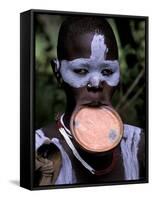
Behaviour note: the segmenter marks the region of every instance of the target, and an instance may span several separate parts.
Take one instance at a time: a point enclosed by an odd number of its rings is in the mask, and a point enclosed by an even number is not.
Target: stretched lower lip
[[[110,106],[110,104],[106,102],[96,101],[86,101],[88,102],[84,102],[83,105],[89,106],[93,107],[91,106],[95,107],[106,106]]]
[[[93,107],[99,107],[103,105],[99,102],[94,101],[89,103],[86,105]]]
[[[97,107],[102,106],[111,106],[111,104],[108,100],[104,99],[100,93],[91,93],[90,91],[90,93],[86,95],[86,96],[79,99],[78,98],[78,102],[77,103],[82,105],[95,106]]]

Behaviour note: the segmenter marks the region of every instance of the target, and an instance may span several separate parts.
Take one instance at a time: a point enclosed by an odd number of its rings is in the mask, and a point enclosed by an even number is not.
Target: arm
[[[61,155],[59,149],[53,144],[49,138],[45,137],[43,132],[41,131],[37,132],[36,130],[36,141],[35,162],[35,174],[34,181],[36,186],[49,185],[55,184],[55,182],[58,176],[61,166]]]

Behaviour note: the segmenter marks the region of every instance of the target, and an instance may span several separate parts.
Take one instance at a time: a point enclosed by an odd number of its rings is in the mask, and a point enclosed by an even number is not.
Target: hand
[[[41,156],[37,155],[37,152],[36,154],[35,169],[35,170],[40,172],[41,176],[39,183],[39,185],[50,185],[54,170],[53,169],[53,161],[50,160],[46,158],[44,158]]]

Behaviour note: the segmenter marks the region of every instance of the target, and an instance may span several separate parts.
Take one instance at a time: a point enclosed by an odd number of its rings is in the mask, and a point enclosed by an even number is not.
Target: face
[[[119,65],[118,60],[114,59],[110,59],[108,55],[109,50],[105,40],[105,36],[101,34],[97,33],[87,33],[80,36],[76,36],[67,47],[67,59],[62,60],[57,62],[57,68],[65,84],[65,87],[71,91],[71,95],[74,95],[76,103],[85,104],[102,104],[111,105],[111,98],[113,93],[113,89],[118,85],[120,76]]]

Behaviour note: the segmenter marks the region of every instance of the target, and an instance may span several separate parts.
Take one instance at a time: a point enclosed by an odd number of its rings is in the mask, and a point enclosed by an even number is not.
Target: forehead
[[[93,43],[97,46],[102,45],[103,41],[101,43],[97,37],[96,36],[96,40],[95,37],[96,33],[84,33],[82,34],[76,35],[76,36],[69,39],[69,43],[67,45],[67,56],[66,60],[73,60],[79,58],[90,58],[92,53],[92,43]],[[102,49],[101,47],[101,54],[103,54]],[[99,51],[98,51],[95,53],[99,53]],[[104,36],[103,37],[104,39]],[[100,38],[101,40],[101,37]],[[104,42],[105,44],[105,41]]]

